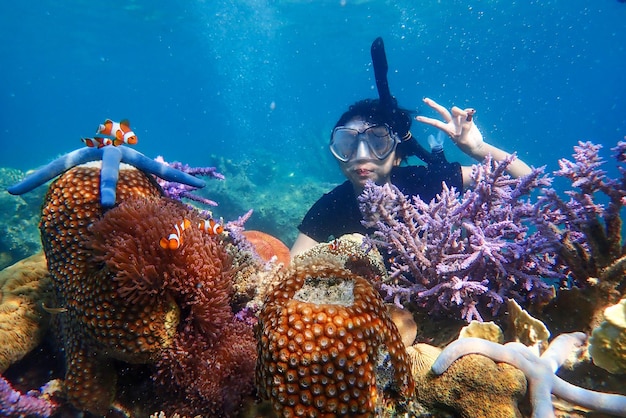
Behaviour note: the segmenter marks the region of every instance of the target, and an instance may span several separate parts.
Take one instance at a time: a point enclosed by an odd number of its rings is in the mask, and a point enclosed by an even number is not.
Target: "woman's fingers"
[[[476,111],[476,110],[472,108],[468,108],[463,110],[455,106],[453,106],[451,110],[452,110],[452,115],[456,118],[458,118],[460,122],[461,121],[471,122]]]
[[[416,116],[415,119],[416,121],[424,123],[432,126],[443,131],[449,135],[453,135],[454,131],[450,129],[451,127],[450,125],[437,119],[421,116]]]
[[[440,114],[444,121],[423,116],[416,116],[415,120],[432,126],[445,132],[454,140],[459,139],[462,135],[470,130],[473,126],[472,122],[476,109],[470,108],[462,109],[456,106],[453,106],[450,111],[433,100],[425,97],[422,101]]]
[[[423,99],[424,103],[425,103],[436,111],[441,115],[445,122],[448,122],[452,120],[452,117],[450,113],[445,107],[440,105],[436,102],[433,100],[429,98],[425,98]]]

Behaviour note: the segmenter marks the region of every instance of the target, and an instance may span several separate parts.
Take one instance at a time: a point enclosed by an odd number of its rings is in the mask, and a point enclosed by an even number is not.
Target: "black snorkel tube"
[[[410,154],[416,156],[428,164],[437,164],[446,163],[445,157],[442,152],[432,153],[428,151],[418,143],[416,139],[412,137],[410,130],[410,115],[401,115],[401,111],[397,104],[397,100],[391,95],[388,83],[387,75],[388,71],[388,64],[382,38],[378,37],[373,42],[371,46],[371,54],[379,100],[380,104],[388,119],[397,121],[403,116],[409,119],[404,123],[406,126],[405,132],[400,131],[401,126],[392,126],[397,130],[396,134],[400,135],[402,142],[411,141]]]

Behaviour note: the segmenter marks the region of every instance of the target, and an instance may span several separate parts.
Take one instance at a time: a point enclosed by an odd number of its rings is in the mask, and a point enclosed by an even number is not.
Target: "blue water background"
[[[249,164],[270,162],[273,182],[337,181],[342,178],[327,149],[328,135],[339,115],[355,100],[376,95],[369,50],[373,38],[383,36],[390,66],[389,85],[402,106],[433,115],[420,101],[426,95],[447,106],[476,107],[478,123],[488,141],[517,153],[532,165],[556,169],[558,158],[569,156],[578,140],[590,140],[611,147],[626,135],[626,5],[615,0],[521,1],[421,1],[411,0],[389,1],[152,0],[134,1],[25,0],[0,4],[0,166],[27,169],[42,165],[58,155],[81,146],[80,137],[91,135],[105,118],[129,118],[140,140],[136,148],[149,156],[163,155],[167,161],[176,160],[199,166],[212,164],[216,156]],[[424,142],[431,131],[415,122],[412,132]],[[445,144],[452,158],[468,162],[449,143]]]

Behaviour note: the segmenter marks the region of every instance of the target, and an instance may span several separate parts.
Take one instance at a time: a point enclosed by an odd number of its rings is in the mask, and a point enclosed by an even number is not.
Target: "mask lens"
[[[373,154],[380,160],[384,159],[392,152],[397,142],[391,137],[389,129],[384,125],[377,125],[369,128],[364,132],[366,142],[367,142]]]
[[[333,132],[330,148],[333,155],[341,161],[345,162],[351,159],[354,155],[358,147],[358,138],[359,132],[353,129],[338,127]]]
[[[389,128],[385,125],[375,125],[369,127],[362,132],[355,129],[340,127],[335,128],[331,140],[330,148],[333,155],[341,161],[346,162],[354,157],[359,146],[359,141],[366,143],[370,151],[377,159],[382,160],[388,157],[395,147],[398,142],[396,138],[392,137]]]

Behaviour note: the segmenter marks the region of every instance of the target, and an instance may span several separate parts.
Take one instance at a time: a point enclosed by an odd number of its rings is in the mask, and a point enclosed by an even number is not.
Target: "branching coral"
[[[168,181],[167,179],[157,178],[157,181],[162,188],[166,196],[178,200],[187,199],[209,206],[218,206],[217,202],[207,198],[198,195],[193,192],[199,188],[195,185],[192,185],[175,181]],[[218,172],[216,167],[190,167],[189,165],[178,162],[168,163],[160,156],[155,159],[159,163],[160,163],[179,171],[183,172],[192,176],[205,176],[221,180],[225,177]]]
[[[13,389],[9,382],[0,376],[0,414],[4,417],[8,418],[13,417],[17,418],[26,416],[31,417],[40,417],[44,418],[49,417],[58,409],[58,404],[47,397],[36,391],[32,391],[28,393],[23,394]]]
[[[396,303],[411,301],[432,314],[459,315],[469,322],[473,319],[482,320],[484,315],[495,315],[508,297],[525,304],[543,304],[553,296],[553,290],[541,278],[564,278],[547,252],[554,244],[537,232],[530,229],[535,216],[535,207],[523,199],[536,188],[549,185],[549,180],[540,169],[535,169],[529,176],[514,180],[504,173],[511,159],[494,164],[489,157],[483,164],[474,166],[472,177],[475,186],[460,198],[457,192],[444,186],[441,194],[428,204],[417,196],[410,200],[393,185],[377,186],[370,182],[359,199],[366,226],[376,228],[372,242],[386,248],[392,260],[391,280],[381,286]]]
[[[571,189],[565,192],[569,197],[568,201],[562,200],[554,189],[545,190],[537,204],[540,208],[543,235],[558,243],[558,254],[562,263],[566,265],[571,287],[575,287],[581,294],[576,302],[581,311],[592,311],[580,318],[588,322],[583,326],[588,329],[592,328],[600,322],[603,309],[607,306],[615,303],[626,294],[626,250],[622,242],[622,221],[620,214],[626,200],[626,143],[621,141],[612,149],[613,156],[619,165],[620,178],[610,178],[602,168],[606,162],[598,154],[603,146],[581,141],[574,149],[574,161],[563,159],[559,160],[560,169],[553,174],[571,181]]]

